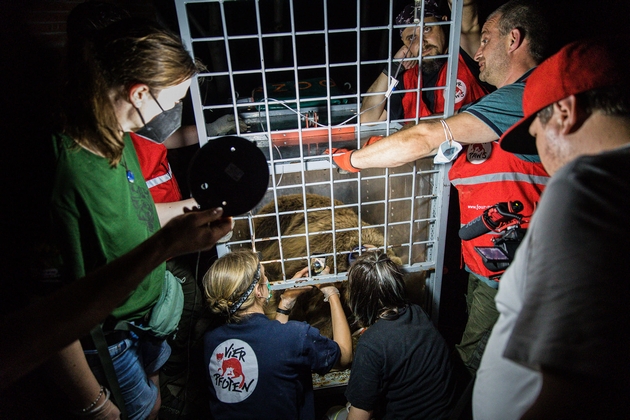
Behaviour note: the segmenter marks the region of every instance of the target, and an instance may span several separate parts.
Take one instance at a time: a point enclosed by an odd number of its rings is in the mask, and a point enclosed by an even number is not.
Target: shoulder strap
[[[126,412],[125,404],[115,372],[112,359],[109,353],[104,333],[102,328],[102,324],[100,324],[90,331],[90,333],[97,350],[101,364],[107,380],[109,388],[112,394],[113,399],[120,411],[120,416],[121,420],[127,420],[128,418]]]

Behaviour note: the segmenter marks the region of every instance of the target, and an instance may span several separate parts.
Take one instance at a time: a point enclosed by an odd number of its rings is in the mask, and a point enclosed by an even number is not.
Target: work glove
[[[355,150],[350,150],[343,148],[335,148],[331,149],[325,149],[324,154],[328,155],[329,153],[333,153],[333,161],[341,171],[352,173],[356,173],[360,171],[360,169],[356,168],[350,163],[350,159],[352,154]]]
[[[333,160],[341,172],[348,173],[355,173],[360,171],[360,169],[354,167],[350,162],[352,151],[344,148],[335,148],[330,150],[332,154],[341,154],[337,156],[333,156]],[[362,147],[366,147],[376,142],[381,140],[385,136],[371,136]],[[325,149],[324,155],[329,153],[329,149]]]
[[[207,135],[213,137],[218,136],[236,132],[236,127],[234,118],[234,114],[227,114],[217,119],[216,121],[206,124]],[[240,132],[248,131],[249,127],[244,121],[239,118],[238,121]]]

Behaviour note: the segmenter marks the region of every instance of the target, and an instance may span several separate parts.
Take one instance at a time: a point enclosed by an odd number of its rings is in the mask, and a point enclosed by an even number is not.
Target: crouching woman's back
[[[346,364],[351,358],[351,338],[338,295],[333,293],[329,298],[333,320],[333,341],[321,335],[318,330],[303,322],[289,321],[287,314],[279,314],[276,320],[271,320],[264,315],[264,308],[270,296],[269,283],[256,254],[250,251],[241,251],[227,254],[215,262],[204,278],[204,287],[209,304],[214,312],[225,316],[227,323],[205,334],[205,363],[211,396],[210,407],[214,419],[314,419],[314,406],[311,372],[325,374],[336,365]],[[335,317],[339,317],[340,312],[346,327],[335,330]],[[283,295],[293,295],[286,302],[294,301],[299,292],[287,291]]]

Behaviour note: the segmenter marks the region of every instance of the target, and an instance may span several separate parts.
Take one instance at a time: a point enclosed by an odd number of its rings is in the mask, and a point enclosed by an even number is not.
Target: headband
[[[258,262],[258,267],[253,279],[252,283],[239,299],[233,304],[229,308],[229,315],[233,315],[241,307],[244,302],[248,299],[256,285],[260,279],[261,271],[261,266]]]

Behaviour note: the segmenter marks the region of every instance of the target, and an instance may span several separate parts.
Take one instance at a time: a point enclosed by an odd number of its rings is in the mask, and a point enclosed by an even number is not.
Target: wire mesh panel
[[[349,265],[356,257],[372,248],[384,250],[403,265],[411,283],[421,295],[426,285],[425,304],[436,320],[438,310],[449,185],[445,165],[434,166],[432,159],[424,159],[392,169],[369,169],[356,173],[342,173],[333,163],[331,150],[335,148],[358,149],[375,136],[385,136],[424,118],[441,118],[452,114],[454,91],[451,85],[456,73],[459,29],[452,24],[462,14],[460,1],[453,0],[453,21],[423,22],[423,1],[418,2],[417,21],[409,25],[393,25],[395,15],[407,2],[376,1],[282,0],[175,0],[182,37],[190,53],[206,65],[207,70],[197,76],[191,87],[195,116],[201,145],[211,140],[205,126],[226,114],[246,122],[248,129],[242,130],[237,123],[235,134],[253,141],[266,155],[270,171],[268,190],[259,205],[249,213],[236,217],[232,238],[217,247],[220,254],[240,248],[249,248],[260,252],[274,289],[345,280]],[[390,74],[396,72],[401,60],[392,58],[397,49],[401,29],[416,25],[422,27],[443,26],[450,39],[449,53],[423,60],[449,60],[447,84],[430,89],[442,91],[446,104],[444,113],[423,117],[417,112],[415,117],[367,123],[362,120],[361,103],[374,94],[365,91],[385,67]],[[307,265],[310,270],[310,277],[293,280],[293,275]],[[330,274],[319,274],[323,263],[330,267]],[[404,95],[409,90],[399,89],[390,95]]]

